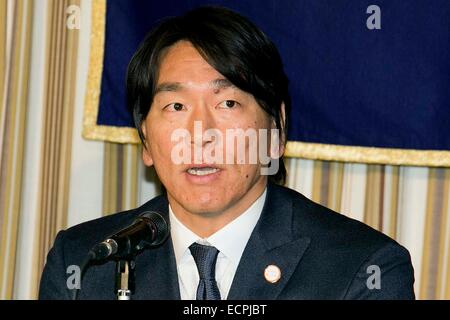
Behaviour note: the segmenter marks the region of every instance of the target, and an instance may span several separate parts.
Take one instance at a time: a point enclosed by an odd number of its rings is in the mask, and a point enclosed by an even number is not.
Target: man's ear
[[[280,123],[281,127],[279,130],[279,149],[277,150],[273,150],[271,146],[271,154],[272,152],[274,158],[278,158],[282,156],[284,154],[285,148],[286,139],[287,139],[285,132],[286,122],[285,109],[285,105],[283,101],[280,108]],[[274,119],[272,122],[272,129],[277,129],[276,124]]]
[[[283,147],[283,153],[280,154],[283,154],[284,152],[284,147],[286,143],[286,139],[287,139],[285,131],[286,125],[285,105],[285,104],[286,103],[282,102],[281,107],[280,121],[281,125],[281,134],[280,132],[281,143]]]
[[[153,165],[153,160],[148,143],[147,134],[147,129],[144,121],[141,126],[141,129],[143,133],[144,137],[142,153],[142,158],[145,165],[149,167]]]

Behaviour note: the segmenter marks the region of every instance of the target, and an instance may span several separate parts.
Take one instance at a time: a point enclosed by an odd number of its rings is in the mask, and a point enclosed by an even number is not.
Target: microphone
[[[169,234],[169,228],[168,224],[162,216],[156,212],[148,211],[140,215],[134,222],[134,223],[114,234],[107,239],[93,247],[89,253],[90,260],[100,261],[108,258],[121,259],[133,256],[141,250],[147,247],[154,247],[163,243],[167,238]]]

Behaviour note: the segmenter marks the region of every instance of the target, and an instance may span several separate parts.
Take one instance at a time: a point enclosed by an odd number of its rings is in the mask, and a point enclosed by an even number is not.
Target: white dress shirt
[[[189,246],[195,242],[205,245],[210,245],[216,247],[220,252],[217,259],[216,266],[216,280],[221,296],[224,301],[227,297],[241,257],[252,232],[260,217],[265,201],[267,189],[261,196],[241,215],[208,238],[202,238],[198,236],[189,229],[178,220],[169,204],[169,213],[171,229],[171,234],[177,266],[180,294],[182,300],[195,300],[199,280],[199,276],[196,264],[189,250]]]

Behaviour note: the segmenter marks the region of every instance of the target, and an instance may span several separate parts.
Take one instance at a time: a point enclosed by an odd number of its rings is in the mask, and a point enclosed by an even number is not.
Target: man
[[[167,192],[136,209],[88,222],[60,232],[49,254],[41,282],[40,299],[69,299],[71,294],[66,285],[66,268],[70,265],[81,265],[89,249],[115,232],[132,224],[145,211],[158,211],[170,224],[170,238],[159,247],[145,250],[136,257],[134,299],[414,299],[413,270],[408,252],[393,240],[361,223],[343,216],[312,202],[296,192],[276,184],[283,183],[286,172],[282,159],[277,159],[284,151],[290,103],[287,80],[278,51],[266,35],[244,17],[224,8],[204,7],[165,21],[152,31],[139,48],[129,65],[127,84],[128,103],[144,146],[143,159],[147,166],[154,166]],[[88,267],[81,284],[80,299],[114,299],[114,260]],[[257,161],[250,161],[256,150],[268,149],[272,160],[269,164],[259,157]],[[273,139],[273,132],[280,132],[279,139]],[[235,144],[244,133],[246,138]]]

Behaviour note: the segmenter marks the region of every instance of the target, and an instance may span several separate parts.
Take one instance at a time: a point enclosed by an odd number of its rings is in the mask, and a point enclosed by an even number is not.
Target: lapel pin
[[[266,281],[273,284],[279,281],[281,277],[281,271],[279,267],[275,265],[269,265],[265,268],[264,272],[264,276]]]

